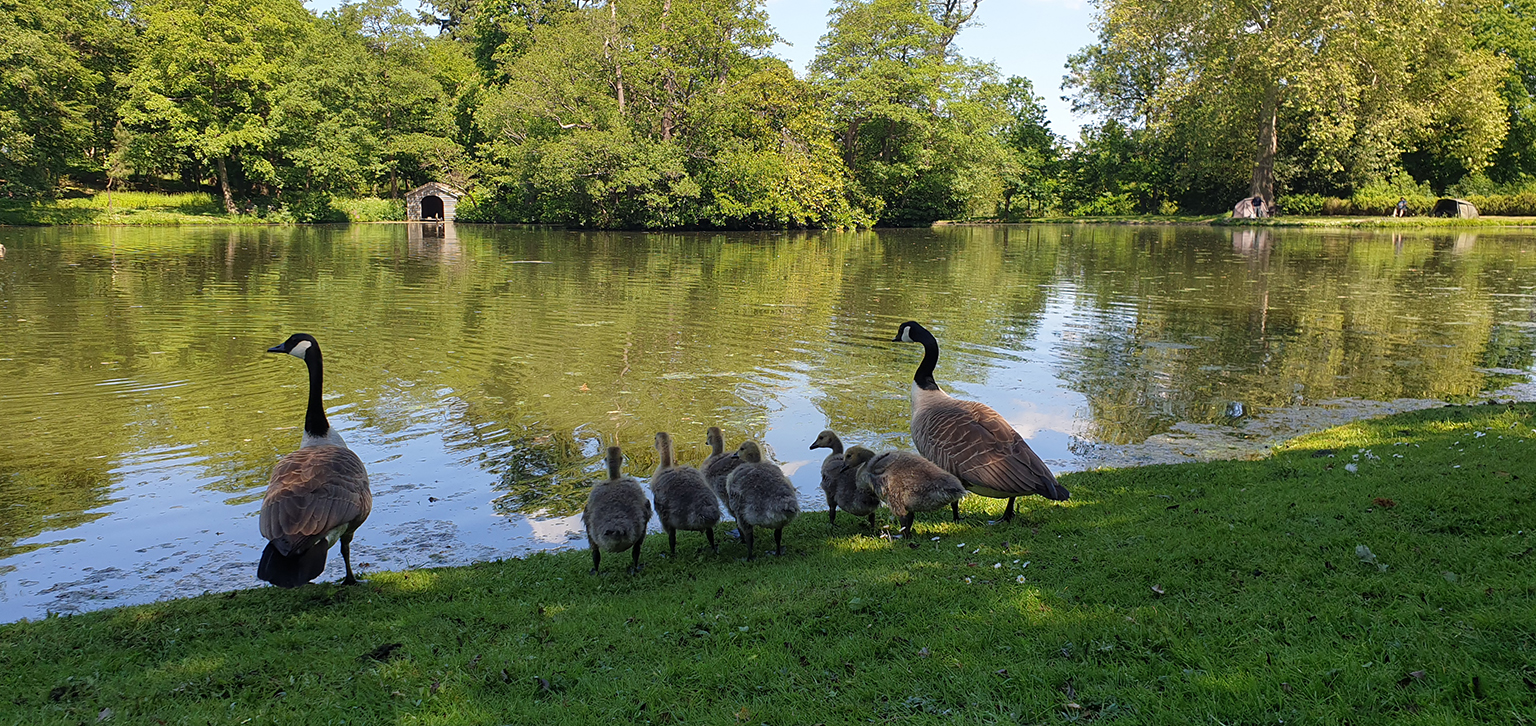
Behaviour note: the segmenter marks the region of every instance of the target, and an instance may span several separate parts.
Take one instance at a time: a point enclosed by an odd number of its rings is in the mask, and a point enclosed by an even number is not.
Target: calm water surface
[[[1148,227],[964,228],[848,234],[624,234],[459,226],[441,233],[403,224],[347,228],[0,230],[0,517],[0,622],[256,585],[257,511],[271,465],[299,442],[306,378],[299,361],[262,352],[295,331],[313,332],[323,344],[330,418],[370,467],[376,506],[354,549],[365,570],[458,564],[580,544],[578,513],[606,442],[625,446],[629,471],[643,477],[654,467],[653,432],[672,431],[686,462],[703,459],[705,426],[721,425],[731,445],[748,436],[767,440],[810,508],[821,508],[815,433],[830,426],[851,443],[906,446],[907,390],[921,348],[888,342],[901,320],[928,322],[944,346],[937,377],[951,392],[991,403],[1055,469],[1250,454],[1281,436],[1362,415],[1479,397],[1526,381],[1536,359],[1536,235],[1526,232],[1339,232]]]

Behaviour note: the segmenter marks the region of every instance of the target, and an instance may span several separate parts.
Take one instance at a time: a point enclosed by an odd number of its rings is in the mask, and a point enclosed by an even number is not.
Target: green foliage
[[[1325,197],[1319,194],[1288,194],[1278,199],[1282,213],[1290,215],[1319,215],[1324,211]]]
[[[1267,459],[1085,472],[1062,477],[1074,498],[1060,507],[1028,498],[1013,526],[985,526],[1000,506],[971,496],[962,522],[920,514],[916,542],[885,540],[846,520],[830,530],[817,512],[805,514],[784,533],[788,555],[745,564],[722,526],[722,555],[697,552],[697,534],[681,538],[678,557],[662,558],[658,537],[644,546],[646,569],[591,576],[585,550],[456,568],[373,574],[365,585],[250,590],[0,626],[0,681],[7,720],[22,723],[93,722],[108,709],[118,721],[433,722],[583,723],[648,719],[682,722],[847,723],[872,719],[915,722],[1356,723],[1414,719],[1439,724],[1514,722],[1531,708],[1533,602],[1529,572],[1536,512],[1519,463],[1530,459],[1536,410],[1527,405],[1443,408],[1344,426],[1287,443]]]
[[[403,199],[386,199],[373,197],[363,198],[338,198],[331,199],[331,206],[343,212],[347,221],[356,222],[400,221],[405,219],[405,205]]]
[[[116,76],[128,66],[134,31],[121,17],[122,7],[110,0],[0,0],[0,125],[0,196],[33,198],[52,195],[61,181],[71,174],[89,175],[101,173],[107,162],[104,150],[111,145],[117,95]]]

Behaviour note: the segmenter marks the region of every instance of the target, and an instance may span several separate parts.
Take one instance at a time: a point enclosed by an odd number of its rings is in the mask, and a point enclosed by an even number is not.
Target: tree
[[[192,163],[214,165],[226,212],[236,213],[231,180],[231,165],[238,163],[241,176],[268,183],[277,181],[273,162],[267,153],[277,133],[272,124],[273,94],[293,72],[290,61],[309,32],[314,18],[295,0],[151,0],[140,7],[145,27],[137,59],[127,80],[128,97],[122,109],[124,124],[132,134],[131,142],[142,149],[134,158],[153,160],[155,172]]]
[[[52,193],[59,180],[72,171],[98,175],[104,168],[111,148],[117,106],[115,76],[127,68],[134,32],[125,19],[128,8],[110,0],[66,0],[44,3],[33,0],[0,0],[0,95],[0,195],[29,197]]]
[[[846,163],[858,185],[859,203],[880,211],[881,223],[904,225],[962,216],[972,209],[972,193],[988,187],[995,193],[1001,143],[995,132],[1008,122],[1004,111],[993,104],[976,104],[997,81],[995,68],[961,58],[952,42],[972,20],[981,0],[839,0],[832,10],[829,30],[818,45],[818,54],[811,67],[812,80],[827,97],[834,131]]]
[[[1243,138],[1250,151],[1248,193],[1274,199],[1278,166],[1290,165],[1294,178],[1336,178],[1342,172],[1348,184],[1378,177],[1401,165],[1404,153],[1422,152],[1472,172],[1485,166],[1504,135],[1503,105],[1494,89],[1503,63],[1491,53],[1474,47],[1469,32],[1472,17],[1465,3],[1433,0],[1270,0],[1254,3],[1232,0],[1104,0],[1097,19],[1099,42],[1070,59],[1068,84],[1077,90],[1077,106],[1191,145],[1218,138],[1210,157],[1221,158]]]

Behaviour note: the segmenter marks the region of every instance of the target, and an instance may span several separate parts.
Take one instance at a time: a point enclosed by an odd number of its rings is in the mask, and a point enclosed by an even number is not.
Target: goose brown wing
[[[984,493],[996,496],[1018,496],[1035,494],[1054,500],[1066,500],[1069,494],[1058,484],[1047,466],[1003,417],[991,408],[976,402],[951,399],[922,409],[914,418],[912,430],[915,445],[923,456],[961,479],[971,488],[992,490]]]
[[[301,449],[286,456],[274,467],[260,514],[260,532],[266,538],[273,541],[285,556],[294,545],[346,523],[361,523],[371,511],[371,493],[365,468],[358,455],[343,447],[326,446]]]

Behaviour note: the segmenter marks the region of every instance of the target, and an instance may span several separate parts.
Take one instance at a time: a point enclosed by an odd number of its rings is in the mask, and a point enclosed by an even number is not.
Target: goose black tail
[[[325,569],[328,547],[328,542],[322,538],[319,543],[300,553],[289,555],[282,555],[271,541],[263,552],[258,568],[258,578],[279,587],[292,588],[307,584],[320,576]]]

